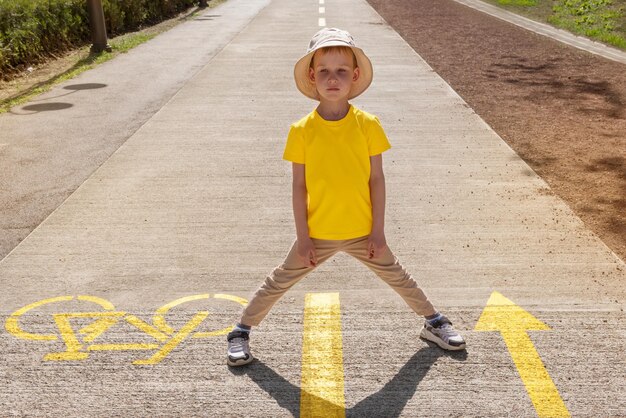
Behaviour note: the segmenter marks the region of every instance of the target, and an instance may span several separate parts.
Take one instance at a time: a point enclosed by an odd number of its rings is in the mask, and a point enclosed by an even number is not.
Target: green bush
[[[138,28],[146,24],[147,20],[147,10],[146,5],[152,1],[140,0],[136,0],[132,1],[128,0],[128,1],[121,1],[122,10],[124,15],[124,28]]]
[[[37,7],[33,15],[39,27],[39,41],[43,54],[47,51],[61,51],[83,43],[85,39],[89,36],[87,11],[83,6],[84,1],[70,0],[60,0],[58,1],[49,3],[48,7]]]
[[[6,79],[16,72],[42,61],[47,57],[90,43],[89,17],[87,11],[86,0],[0,0],[0,78]],[[155,24],[193,6],[197,0],[102,0],[108,35],[112,36],[139,29],[146,25]]]

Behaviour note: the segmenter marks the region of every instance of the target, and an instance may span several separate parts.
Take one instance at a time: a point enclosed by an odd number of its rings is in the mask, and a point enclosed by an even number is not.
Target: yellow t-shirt
[[[313,238],[331,240],[343,240],[364,236],[371,233],[372,223],[372,209],[369,186],[370,170],[370,157],[388,150],[391,146],[377,117],[351,106],[346,116],[339,121],[326,121],[315,110],[291,126],[283,157],[286,160],[305,165],[305,173],[308,196],[308,219],[309,235]]]

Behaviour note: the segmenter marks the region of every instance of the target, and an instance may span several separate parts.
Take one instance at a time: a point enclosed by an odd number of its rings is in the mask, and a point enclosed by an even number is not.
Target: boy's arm
[[[308,195],[306,186],[305,175],[305,164],[292,163],[293,176],[292,187],[292,203],[297,236],[297,254],[306,265],[316,266],[317,260],[315,252],[315,248],[309,236],[307,202]]]
[[[369,258],[376,257],[386,246],[386,241],[384,231],[385,203],[386,203],[385,184],[385,179],[383,169],[382,154],[378,154],[370,157],[370,162],[371,170],[369,182],[371,203],[372,203],[372,216],[373,222],[368,247],[368,254]]]

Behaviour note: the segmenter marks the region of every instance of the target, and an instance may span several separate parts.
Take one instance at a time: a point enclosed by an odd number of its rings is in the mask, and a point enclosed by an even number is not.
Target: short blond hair
[[[313,55],[311,59],[309,67],[314,69],[314,61],[315,55],[319,52],[323,55],[332,52],[339,52],[347,54],[353,56],[353,68],[358,68],[358,64],[356,56],[351,48],[347,46],[338,45],[336,46],[330,46],[318,49]]]

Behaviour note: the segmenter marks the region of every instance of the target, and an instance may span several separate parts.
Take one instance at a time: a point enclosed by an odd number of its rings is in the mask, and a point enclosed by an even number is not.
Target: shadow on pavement
[[[12,112],[14,111],[9,112],[18,115],[29,115],[40,112],[61,110],[73,107],[73,104],[60,102],[47,102],[49,103],[32,104],[24,106],[20,109],[32,112],[27,114]],[[71,90],[68,92],[51,97],[47,97],[31,100],[31,102],[45,101],[73,94],[79,91],[98,89],[107,87],[107,84],[97,83],[85,83],[81,84],[76,84],[63,87],[66,90]]]
[[[73,107],[73,105],[69,103],[55,102],[49,102],[51,103],[29,105],[22,107],[22,111],[23,110],[34,112],[54,111],[61,110]]]
[[[429,347],[425,347],[416,352],[389,382],[377,392],[364,399],[346,411],[346,417],[363,417],[367,416],[378,417],[396,417],[400,416],[407,403],[414,395],[419,385],[435,362],[441,357],[450,357],[459,361],[465,361],[468,353],[464,350],[460,352],[447,352],[429,343]]]
[[[75,91],[84,90],[98,89],[102,88],[107,87],[107,84],[97,83],[81,83],[83,84],[78,84],[70,85],[63,87],[63,89]]]
[[[290,411],[293,416],[300,416],[300,387],[294,385],[288,381],[260,360],[256,359],[247,366],[237,368],[229,367],[229,370],[236,375],[247,375],[262,389],[275,399],[281,407]]]
[[[25,96],[27,96],[39,89],[46,86],[50,86],[70,75],[75,71],[84,67],[94,64],[101,53],[91,53],[86,57],[81,59],[69,68],[61,73],[56,74],[49,78],[33,85],[24,90],[21,91],[14,95],[8,97],[3,100],[7,102],[9,101],[19,99]]]
[[[389,382],[377,392],[364,399],[351,408],[346,410],[346,417],[380,416],[391,417],[396,417],[400,416],[407,403],[414,395],[419,385],[435,362],[441,357],[450,357],[459,361],[465,361],[467,357],[467,351],[455,352],[447,352],[429,343],[429,347],[425,347],[416,352]],[[301,388],[292,384],[261,361],[256,360],[246,367],[236,368],[230,368],[231,373],[238,375],[247,375],[262,389],[275,399],[282,408],[286,409],[294,416],[300,416],[300,406]],[[329,403],[328,408],[321,408],[331,410],[337,407]],[[316,398],[321,404],[328,403],[324,399]]]

